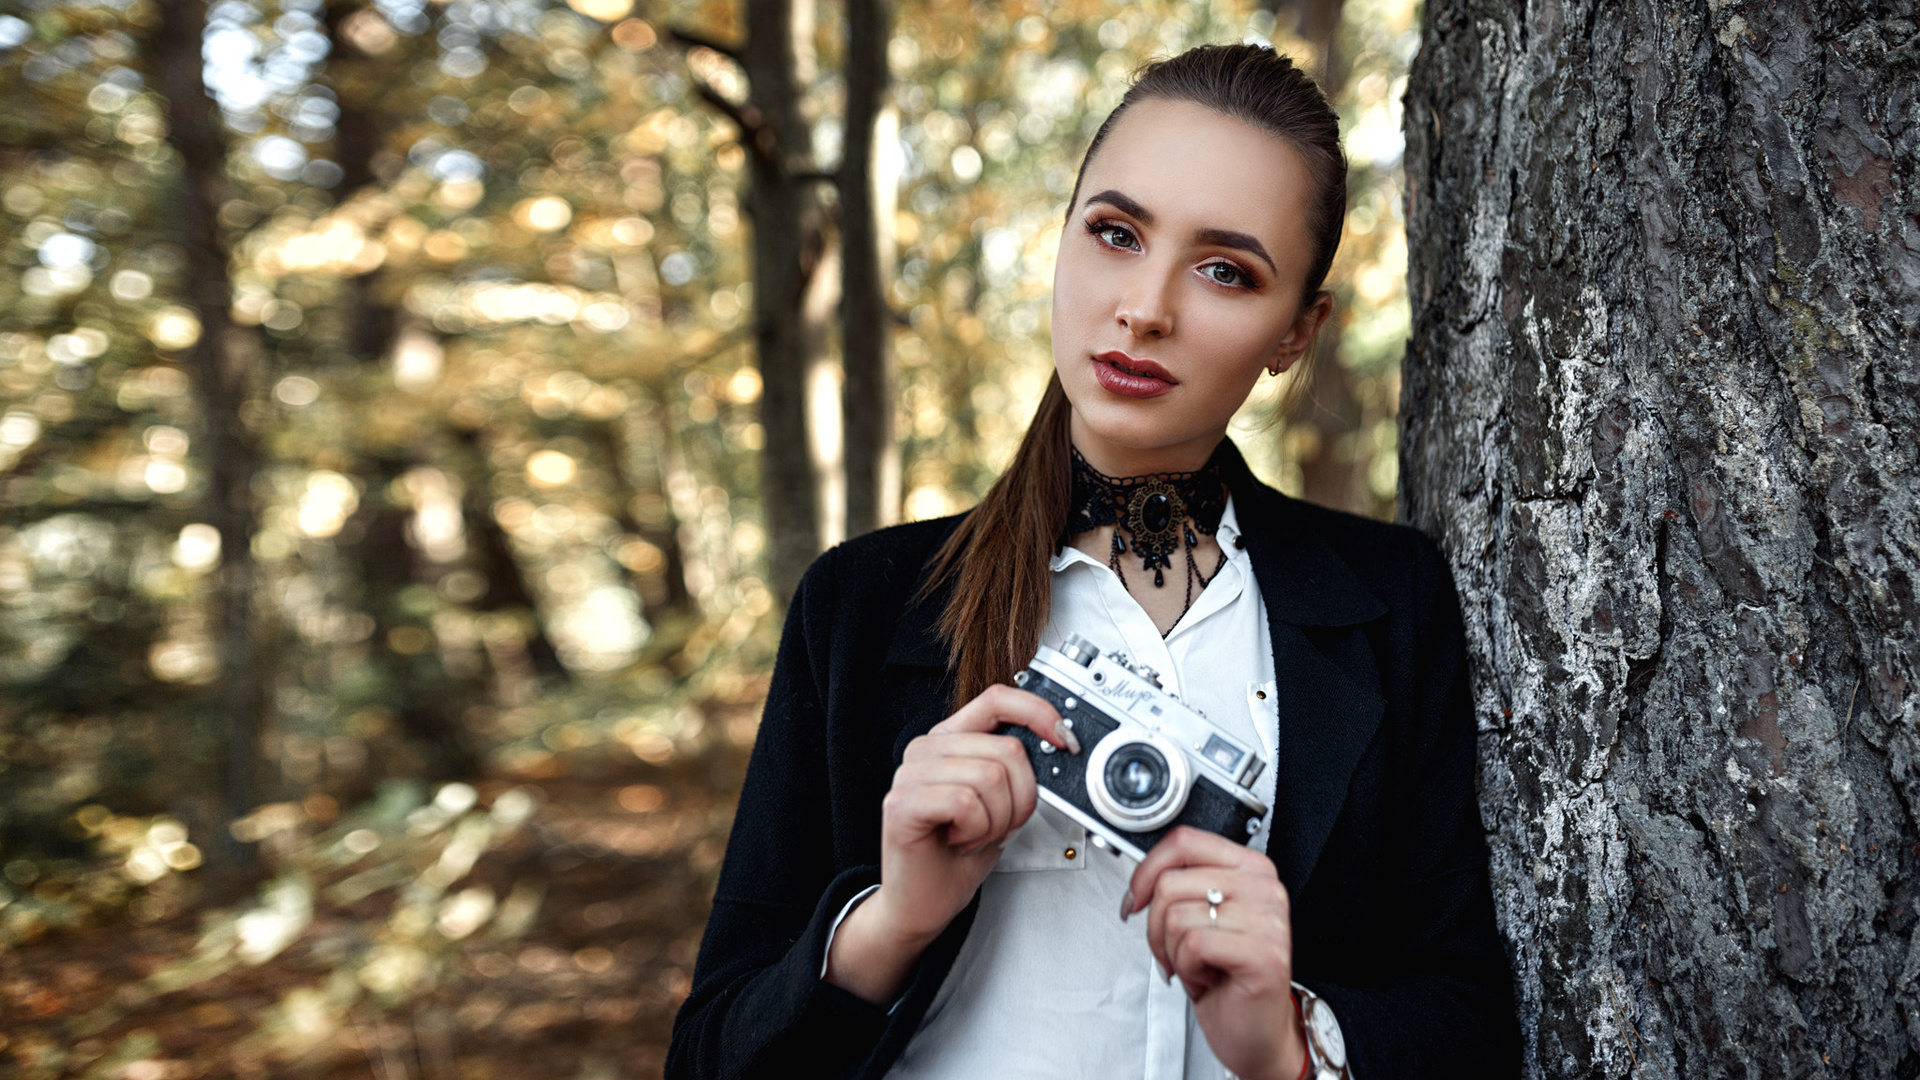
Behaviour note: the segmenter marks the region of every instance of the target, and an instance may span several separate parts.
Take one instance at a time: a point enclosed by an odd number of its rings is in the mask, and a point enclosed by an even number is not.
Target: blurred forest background
[[[159,1079],[209,1076],[606,1077],[656,1075],[694,955],[788,588],[815,551],[852,531],[966,508],[1005,463],[1046,379],[1050,264],[1078,153],[1141,62],[1203,41],[1269,40],[1316,69],[1339,101],[1355,168],[1335,308],[1311,393],[1285,418],[1260,397],[1234,423],[1255,470],[1290,492],[1383,517],[1392,512],[1399,357],[1407,335],[1399,103],[1418,34],[1413,0],[1069,0],[1065,2],[597,0],[3,0],[0,20],[0,1076]]]

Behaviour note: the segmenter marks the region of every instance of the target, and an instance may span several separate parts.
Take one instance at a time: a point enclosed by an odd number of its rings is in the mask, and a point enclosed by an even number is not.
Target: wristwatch
[[[1350,1080],[1343,1034],[1330,1006],[1322,999],[1300,984],[1294,982],[1293,987],[1304,1027],[1309,1068],[1308,1073],[1314,1080]]]

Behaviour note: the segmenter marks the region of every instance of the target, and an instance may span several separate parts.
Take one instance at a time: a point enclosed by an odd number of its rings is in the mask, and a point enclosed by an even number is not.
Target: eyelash
[[[1216,267],[1226,267],[1235,273],[1239,279],[1237,283],[1219,281],[1209,274],[1207,280],[1216,286],[1235,291],[1253,291],[1259,287],[1259,279],[1247,268],[1231,260],[1222,258],[1203,265],[1202,270],[1209,271]],[[1087,232],[1103,247],[1121,251],[1138,250],[1112,243],[1106,235],[1116,231],[1123,233],[1137,244],[1138,240],[1129,227],[1117,222],[1102,219],[1086,222]]]

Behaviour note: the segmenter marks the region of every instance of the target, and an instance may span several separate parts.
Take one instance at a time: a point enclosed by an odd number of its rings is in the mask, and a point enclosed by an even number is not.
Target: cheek
[[[1272,319],[1250,317],[1248,311],[1217,311],[1219,317],[1198,322],[1193,327],[1195,345],[1219,361],[1217,368],[1224,382],[1252,384],[1264,369],[1285,335],[1272,330]]]
[[[1064,319],[1071,321],[1077,318],[1084,321],[1095,292],[1090,267],[1086,266],[1078,251],[1067,249],[1060,252],[1057,258],[1053,289],[1053,307],[1056,320]]]

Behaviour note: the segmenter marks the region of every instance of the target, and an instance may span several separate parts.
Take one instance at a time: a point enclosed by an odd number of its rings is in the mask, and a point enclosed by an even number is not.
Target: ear
[[[1306,353],[1316,339],[1319,329],[1331,312],[1332,298],[1331,293],[1320,289],[1300,310],[1286,335],[1277,346],[1269,361],[1268,372],[1277,375],[1287,370]]]

